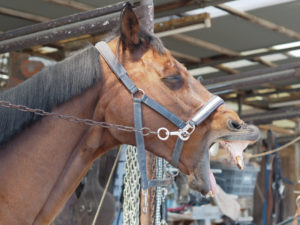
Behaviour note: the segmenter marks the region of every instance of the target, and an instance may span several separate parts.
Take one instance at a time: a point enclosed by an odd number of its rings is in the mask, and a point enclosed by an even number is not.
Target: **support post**
[[[300,143],[295,143],[295,153],[294,151],[295,157],[295,171],[296,181],[299,185],[300,183]],[[300,120],[298,119],[296,123],[296,132],[298,136],[300,132]]]
[[[154,31],[154,19],[153,0],[140,0],[140,4],[137,8],[136,13],[139,19],[141,25],[149,31],[152,32]],[[152,195],[154,194],[151,188],[148,191],[148,207],[147,212],[148,213],[144,214],[141,209],[140,222],[140,224],[145,225],[151,225],[152,221],[151,217],[152,213],[151,211],[152,209],[151,205],[153,204],[152,200],[154,196]],[[147,170],[148,178],[150,179],[152,178],[148,175],[152,176],[153,170],[152,171],[153,160],[155,160],[155,157],[150,152],[146,152]],[[141,206],[143,206],[143,201],[144,201],[142,193],[140,194],[141,198]]]

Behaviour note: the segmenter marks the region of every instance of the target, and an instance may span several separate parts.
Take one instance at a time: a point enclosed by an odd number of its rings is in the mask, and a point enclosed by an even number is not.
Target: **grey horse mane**
[[[50,112],[54,107],[67,101],[73,97],[79,95],[92,86],[101,80],[101,68],[99,60],[99,54],[95,47],[89,46],[68,58],[54,65],[47,67],[31,78],[19,85],[0,94],[0,100],[4,100],[9,101],[14,104],[18,104],[27,106],[31,108],[37,108]],[[16,134],[40,118],[40,116],[27,112],[21,112],[13,109],[9,109],[0,107],[0,144],[6,143],[9,140]]]

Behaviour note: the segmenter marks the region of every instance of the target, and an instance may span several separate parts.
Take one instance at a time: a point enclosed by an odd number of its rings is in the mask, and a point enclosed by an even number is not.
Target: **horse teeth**
[[[244,168],[244,164],[243,159],[239,156],[237,156],[236,159],[237,165],[240,170],[242,170]]]
[[[209,191],[205,196],[207,198],[214,197],[213,193],[211,192],[213,191]]]

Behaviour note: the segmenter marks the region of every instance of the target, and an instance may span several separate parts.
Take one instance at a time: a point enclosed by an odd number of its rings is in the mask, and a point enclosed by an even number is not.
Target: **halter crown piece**
[[[157,132],[158,138],[162,140],[167,140],[171,134],[171,136],[177,136],[177,139],[173,153],[171,164],[177,168],[179,161],[183,146],[184,141],[188,140],[190,136],[194,131],[196,126],[200,125],[200,124],[225,101],[218,96],[214,96],[194,115],[192,119],[186,122],[182,120],[173,113],[157,102],[146,95],[143,90],[137,88],[135,84],[130,79],[125,69],[106,43],[101,41],[96,44],[95,46],[104,59],[116,76],[123,84],[132,95],[133,99],[134,119],[134,125],[136,130],[140,130],[143,128],[142,123],[142,102],[155,111],[163,116],[179,128],[177,131],[170,132],[167,128],[159,128]],[[138,149],[138,160],[141,173],[141,185],[143,190],[147,190],[149,187],[160,186],[165,186],[171,184],[173,180],[171,179],[158,179],[148,180],[146,170],[146,158],[144,140],[144,136],[140,131],[136,131],[135,133],[137,149]],[[142,97],[136,97],[138,93],[142,93]]]

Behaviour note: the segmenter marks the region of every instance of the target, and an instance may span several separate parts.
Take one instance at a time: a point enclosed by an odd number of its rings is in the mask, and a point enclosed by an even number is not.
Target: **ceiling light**
[[[215,68],[207,66],[208,67],[204,67],[188,70],[188,71],[192,76],[196,76],[201,75],[212,73],[218,72],[219,70]]]
[[[259,94],[269,93],[274,92],[277,90],[274,88],[267,88],[265,89],[259,89],[255,91]]]
[[[253,62],[248,60],[239,60],[235,61],[222,64],[223,65],[227,67],[229,67],[233,69],[238,68],[250,66],[251,66],[259,64],[257,62]]]
[[[292,88],[293,89],[300,88],[300,84],[293,84],[289,86]]]
[[[289,51],[288,54],[294,57],[300,57],[300,49],[297,50]]]
[[[290,101],[286,101],[277,103],[273,103],[269,104],[269,108],[275,108],[289,106],[300,105],[300,100],[294,100]]]
[[[282,44],[276,45],[271,47],[272,49],[279,50],[291,48],[300,46],[300,41],[296,41],[298,42],[293,42]]]
[[[296,127],[296,123],[294,121],[286,119],[281,119],[283,120],[276,120],[272,122],[273,125],[284,128],[294,128]]]
[[[9,79],[9,76],[4,74],[0,74],[0,78],[3,79],[7,79],[5,80]]]
[[[269,49],[265,48],[259,48],[261,49],[257,49],[246,51],[244,51],[240,53],[242,56],[246,56],[255,54],[264,53],[269,51]]]
[[[38,51],[42,54],[46,54],[56,52],[58,51],[58,49],[53,47],[44,46],[39,48],[38,47]]]
[[[253,97],[248,97],[246,98],[248,102],[249,101],[262,101],[263,99],[263,97],[261,96],[255,96]]]
[[[272,62],[277,61],[284,60],[288,58],[286,55],[280,53],[276,53],[276,54],[265,55],[260,57],[261,59]]]
[[[249,0],[241,0],[237,1],[232,1],[225,4],[229,6],[239,10],[246,11],[262,8],[270,6],[274,6],[280,4],[286,3],[294,1],[295,0],[255,0],[257,1]],[[215,8],[215,7],[210,6],[201,9],[197,9],[187,12],[188,15],[198,14],[199,13],[206,12],[210,14],[212,19],[213,18],[220,17],[220,16],[229,15],[226,12]]]

